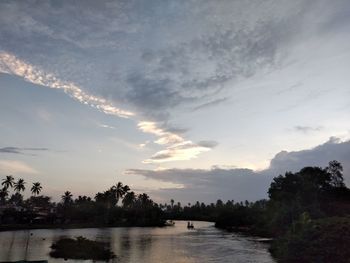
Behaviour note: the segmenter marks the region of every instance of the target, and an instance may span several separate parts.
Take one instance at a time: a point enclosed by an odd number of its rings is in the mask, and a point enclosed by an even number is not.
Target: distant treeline
[[[25,191],[25,181],[22,179],[14,180],[13,176],[7,176],[2,182],[2,188],[0,191],[0,221],[2,229],[60,226],[70,227],[97,226],[164,226],[164,220],[162,211],[156,203],[152,201],[146,193],[138,194],[130,190],[129,186],[124,185],[120,182],[103,192],[98,192],[93,199],[87,196],[79,196],[73,200],[72,192],[66,191],[61,197],[61,202],[57,203],[51,201],[51,197],[40,195],[42,188],[39,182],[33,183],[31,190],[32,196],[25,201],[21,192]],[[14,192],[10,195],[11,190]]]
[[[207,205],[197,202],[193,205],[189,204],[183,207],[172,200],[170,204],[162,206],[167,217],[173,219],[188,219],[209,220],[214,221],[217,227],[231,231],[235,231],[274,238],[270,250],[279,262],[350,262],[350,251],[348,247],[350,243],[350,189],[346,187],[343,181],[342,165],[336,161],[332,161],[327,168],[313,167],[306,167],[295,173],[289,172],[274,178],[268,190],[269,199],[252,202],[238,202],[231,201],[223,202],[219,200],[214,204]]]

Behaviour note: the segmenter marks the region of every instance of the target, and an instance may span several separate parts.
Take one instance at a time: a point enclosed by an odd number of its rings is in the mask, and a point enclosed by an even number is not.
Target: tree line
[[[38,225],[48,225],[67,224],[99,226],[160,226],[164,224],[163,213],[159,206],[145,193],[137,194],[131,190],[129,186],[119,182],[105,191],[96,193],[94,198],[86,196],[79,196],[74,199],[73,195],[70,191],[66,191],[62,194],[60,202],[56,203],[51,201],[50,197],[43,195],[39,195],[42,189],[41,183],[37,182],[33,183],[31,189],[32,196],[25,200],[22,194],[26,188],[25,186],[26,182],[21,178],[15,181],[14,176],[8,175],[2,181],[2,186],[0,198],[1,211],[0,216],[0,222],[4,225],[15,225],[19,227],[19,225],[33,226]],[[9,194],[11,189],[13,189],[12,195]]]

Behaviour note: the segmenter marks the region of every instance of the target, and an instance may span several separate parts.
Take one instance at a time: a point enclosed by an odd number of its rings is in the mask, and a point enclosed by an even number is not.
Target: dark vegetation
[[[15,182],[13,176],[7,176],[2,182],[3,187],[0,192],[0,230],[4,230],[25,228],[78,227],[129,226],[164,226],[163,212],[156,203],[152,201],[146,193],[136,195],[127,185],[124,185],[120,182],[103,192],[97,193],[93,199],[86,196],[79,196],[74,200],[72,193],[67,190],[61,197],[61,202],[57,203],[52,202],[49,196],[39,195],[42,188],[40,183],[34,183],[31,189],[32,196],[24,201],[22,193],[25,189],[25,183],[23,179],[19,179]],[[10,197],[9,194],[11,189],[14,191]]]
[[[51,246],[52,250],[49,255],[54,258],[72,259],[93,260],[109,260],[116,257],[109,249],[107,243],[96,241],[89,240],[83,237],[77,237],[76,239],[66,238],[61,239],[56,242]]]
[[[168,218],[175,219],[207,220],[215,222],[216,226],[231,231],[274,238],[270,250],[279,262],[350,262],[350,250],[346,248],[350,243],[350,189],[345,186],[342,173],[343,169],[340,163],[332,160],[327,168],[313,167],[306,167],[295,173],[288,172],[274,178],[268,190],[269,200],[262,200],[254,202],[239,202],[229,201],[225,203],[219,200],[214,204],[207,205],[197,202],[193,205],[189,204],[183,208],[172,200],[170,205],[165,205],[165,213]]]

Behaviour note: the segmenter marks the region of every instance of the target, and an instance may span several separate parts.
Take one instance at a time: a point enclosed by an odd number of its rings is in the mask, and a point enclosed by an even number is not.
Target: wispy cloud
[[[114,106],[109,102],[103,98],[91,95],[84,91],[73,83],[60,80],[52,74],[47,73],[43,70],[24,61],[18,58],[14,55],[6,52],[0,52],[0,72],[4,73],[13,74],[19,76],[32,83],[56,89],[61,89],[70,96],[80,102],[91,106],[98,109],[107,114],[115,115],[120,117],[127,118],[134,115],[134,113],[120,109]]]
[[[13,160],[0,160],[0,172],[4,174],[38,174],[38,171],[27,164],[21,161]]]
[[[24,148],[9,146],[10,147],[6,147],[0,148],[0,153],[18,154],[26,154],[26,152],[47,151],[50,149],[46,148]]]
[[[99,124],[99,127],[103,128],[114,129],[116,128],[113,126],[108,125],[104,124]]]
[[[62,81],[57,78],[52,74],[49,74],[38,68],[17,58],[16,56],[5,52],[0,52],[0,72],[17,75],[32,83],[56,89],[61,89],[67,94],[81,103],[89,105],[107,114],[109,114],[124,118],[131,118],[136,119],[136,115],[132,112],[123,110],[114,106],[113,104],[102,98],[91,95],[84,91],[73,83]],[[159,138],[153,143],[166,146],[166,149],[158,152],[148,159],[143,162],[146,163],[150,163],[170,161],[181,160],[189,160],[194,158],[203,152],[208,151],[213,147],[209,147],[193,143],[194,142],[186,140],[182,136],[176,133],[159,127],[159,123],[147,121],[142,121],[138,123],[138,128],[143,132],[152,134],[157,136]],[[3,150],[13,153],[21,153],[24,149],[9,148]],[[113,129],[115,127],[104,124],[99,124],[99,127]]]
[[[305,126],[299,125],[294,127],[294,130],[299,132],[306,133],[321,131],[324,128],[321,126],[314,127],[310,126]]]
[[[193,108],[193,110],[198,110],[210,107],[213,107],[225,102],[229,99],[227,98],[220,98],[218,99],[217,99],[204,103]]]
[[[201,153],[209,151],[217,145],[217,143],[213,141],[202,141],[198,143],[195,143],[182,137],[182,136],[171,131],[166,130],[158,127],[157,123],[153,122],[147,122],[143,121],[138,124],[139,129],[145,132],[153,134],[159,138],[154,141],[154,143],[167,147],[163,150],[159,151],[150,157],[150,158],[143,161],[145,163],[160,163],[164,162],[175,161],[190,160],[197,157]]]

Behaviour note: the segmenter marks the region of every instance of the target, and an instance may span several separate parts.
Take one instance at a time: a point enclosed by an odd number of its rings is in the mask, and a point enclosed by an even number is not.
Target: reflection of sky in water
[[[36,260],[49,259],[50,262],[63,262],[63,260],[52,259],[48,256],[52,242],[62,237],[70,237],[83,236],[90,239],[105,241],[110,242],[112,251],[118,256],[118,262],[142,262],[146,263],[163,262],[185,263],[204,262],[257,262],[261,263],[273,262],[267,250],[267,245],[262,243],[256,242],[251,239],[219,230],[213,227],[211,223],[203,222],[195,222],[196,229],[192,231],[187,231],[186,226],[187,222],[177,221],[175,227],[159,228],[114,228],[69,229],[18,231],[10,231],[0,233],[0,261],[29,260]],[[29,244],[26,257],[26,245],[29,237]]]

